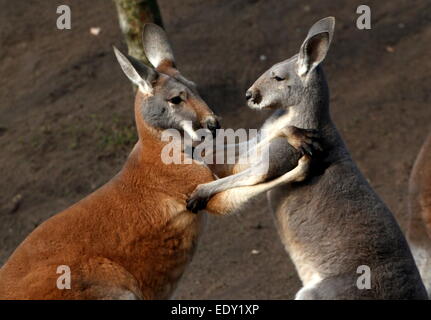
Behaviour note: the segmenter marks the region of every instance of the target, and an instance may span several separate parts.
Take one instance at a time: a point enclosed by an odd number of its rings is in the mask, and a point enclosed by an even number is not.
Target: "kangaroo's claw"
[[[209,200],[209,198],[200,196],[198,192],[195,191],[186,202],[186,208],[193,213],[197,213],[201,210],[205,209]]]
[[[300,150],[303,155],[307,155],[312,156],[313,154],[312,149],[307,143],[303,143],[300,148]]]
[[[304,129],[298,128],[294,126],[289,126],[284,129],[282,133],[286,137],[288,141],[295,149],[299,151],[304,155],[312,156],[316,152],[322,151],[321,145],[319,141],[320,135],[317,130],[313,129]]]

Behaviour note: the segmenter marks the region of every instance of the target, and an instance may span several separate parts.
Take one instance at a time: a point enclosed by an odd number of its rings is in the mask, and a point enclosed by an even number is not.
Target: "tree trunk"
[[[142,38],[143,25],[146,23],[154,23],[162,26],[162,21],[159,9],[157,4],[157,0],[114,0],[118,14],[120,27],[125,37],[128,48],[128,54],[149,65],[148,61],[143,50]]]

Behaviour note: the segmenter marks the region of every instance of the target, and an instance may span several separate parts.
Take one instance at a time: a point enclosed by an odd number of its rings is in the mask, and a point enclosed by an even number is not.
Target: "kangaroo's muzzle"
[[[216,116],[210,116],[208,117],[207,117],[203,125],[204,128],[208,129],[211,133],[214,138],[216,135],[216,130],[221,128],[218,120]]]
[[[245,97],[247,101],[248,106],[254,108],[262,102],[262,96],[259,89],[254,88],[252,87],[248,90],[247,91]]]

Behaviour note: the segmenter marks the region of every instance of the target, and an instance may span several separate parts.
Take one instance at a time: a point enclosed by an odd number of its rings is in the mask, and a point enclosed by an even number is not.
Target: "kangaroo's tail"
[[[431,136],[430,134],[421,149],[413,167],[409,182],[409,211],[410,217],[407,234],[409,244],[420,272],[428,293],[431,299]]]

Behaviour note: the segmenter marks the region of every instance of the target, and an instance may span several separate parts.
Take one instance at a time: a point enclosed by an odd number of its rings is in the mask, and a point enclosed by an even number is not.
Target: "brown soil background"
[[[309,28],[316,20],[329,15],[336,16],[337,23],[334,41],[324,66],[332,93],[331,102],[333,117],[360,168],[405,228],[407,180],[415,157],[430,127],[431,39],[431,2],[427,0],[366,1],[372,10],[372,30],[361,31],[356,28],[356,8],[364,1],[348,0],[339,1],[211,0],[159,0],[161,11],[181,72],[199,85],[202,96],[215,111],[223,117],[223,127],[257,128],[269,114],[249,110],[244,103],[244,92],[260,74],[273,64],[296,53]],[[0,265],[4,262],[18,244],[41,222],[80,199],[107,181],[119,170],[135,140],[132,104],[132,89],[116,62],[111,48],[113,44],[125,50],[113,3],[108,0],[40,0],[22,1],[0,0]],[[300,286],[296,273],[278,238],[264,198],[240,214],[227,217],[211,217],[197,252],[174,297],[182,299],[291,299]],[[61,4],[70,4],[72,11],[72,31],[56,30],[56,7]],[[19,207],[11,211],[11,201],[17,194],[22,196]],[[90,34],[90,27],[101,27],[101,33],[97,37]],[[251,250],[258,250],[259,254],[252,255]]]

